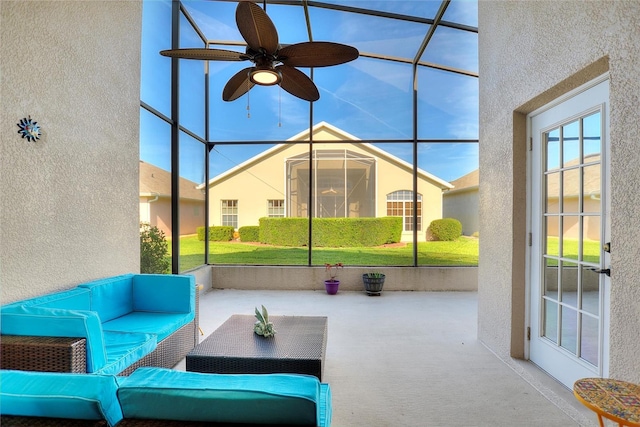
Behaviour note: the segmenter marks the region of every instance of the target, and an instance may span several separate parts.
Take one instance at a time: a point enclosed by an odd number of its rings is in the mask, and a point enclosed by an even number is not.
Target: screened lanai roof
[[[337,66],[301,70],[311,76],[319,89],[321,98],[313,104],[313,123],[327,121],[363,139],[387,140],[436,139],[477,139],[477,4],[476,0],[412,1],[269,0],[255,2],[264,8],[275,25],[281,46],[308,41],[330,41],[355,46],[361,54],[357,60]],[[309,127],[309,103],[298,99],[277,88],[255,87],[248,95],[230,103],[223,103],[220,96],[229,77],[251,63],[212,61],[208,63],[211,118],[210,139],[215,141],[236,140],[280,140]],[[235,12],[237,1],[181,1],[184,16],[181,20],[180,47],[208,47],[245,52],[245,43],[236,25]],[[205,91],[203,82],[185,82],[181,96],[192,98],[199,91]],[[246,117],[247,103],[253,120],[243,129],[229,125],[229,117]],[[204,61],[180,60],[182,69],[201,68]],[[168,35],[164,42],[158,41],[157,51],[171,47],[171,40]],[[166,67],[170,59],[156,57],[154,62]],[[266,132],[263,123],[275,123],[277,127]],[[419,123],[414,136],[414,120]]]
[[[276,28],[281,46],[309,41],[329,41],[353,46],[361,53],[358,59],[338,66],[299,69],[307,74],[319,89],[320,99],[312,103],[296,98],[277,86],[256,86],[235,101],[224,102],[221,95],[226,82],[243,68],[251,66],[251,62],[179,60],[179,127],[196,139],[216,145],[218,163],[212,162],[212,177],[260,152],[324,121],[377,146],[409,162],[413,162],[413,143],[423,144],[417,147],[419,167],[447,180],[453,180],[477,168],[478,112],[477,0],[415,0],[393,1],[335,0],[269,0],[254,2],[266,11]],[[187,0],[179,2],[147,0],[143,3],[142,102],[157,114],[172,118],[170,79],[172,60],[159,54],[162,49],[204,47],[245,52],[246,44],[237,27],[235,13],[238,0]],[[178,37],[172,36],[171,6],[180,5]],[[254,148],[235,148],[237,143],[262,145]],[[450,162],[463,165],[455,169],[444,165]],[[158,163],[150,155],[149,162]]]

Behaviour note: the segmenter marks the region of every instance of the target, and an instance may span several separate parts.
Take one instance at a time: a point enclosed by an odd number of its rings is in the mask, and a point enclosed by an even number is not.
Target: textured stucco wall
[[[639,120],[640,74],[637,69],[640,46],[640,2],[632,1],[479,1],[480,107],[480,221],[479,314],[478,337],[501,356],[522,356],[525,300],[524,279],[526,232],[526,114],[609,70],[610,79],[611,199],[612,247],[610,376],[639,382],[640,324],[640,231],[638,225],[640,198],[638,187],[640,180]]]
[[[1,163],[0,282],[2,303],[69,287],[79,282],[114,274],[139,271],[138,186],[141,1],[4,1],[0,3],[1,106]],[[36,142],[28,142],[18,136],[16,122],[29,115],[42,126],[42,138]]]

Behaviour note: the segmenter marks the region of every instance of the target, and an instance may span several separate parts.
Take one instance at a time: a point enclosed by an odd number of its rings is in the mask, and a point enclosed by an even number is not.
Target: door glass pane
[[[582,261],[598,264],[600,263],[601,244],[600,239],[600,225],[601,217],[597,215],[583,217],[583,235],[582,248],[583,252],[582,257]]]
[[[583,311],[590,313],[594,315],[599,315],[600,297],[600,275],[592,270],[591,267],[585,267],[582,268],[582,274],[581,278],[582,282],[581,293],[581,307]]]
[[[543,329],[545,337],[554,342],[557,343],[557,317],[558,304],[552,301],[544,299],[543,301],[544,307],[544,321]]]
[[[583,150],[584,162],[587,163],[591,161],[595,158],[599,161],[601,150],[601,112],[596,113],[588,116],[583,119]]]
[[[580,169],[571,169],[563,172],[562,197],[562,212],[568,212],[575,213],[579,212],[580,179]]]
[[[600,193],[601,189],[600,164],[596,164],[594,165],[583,167],[583,212],[600,212]]]
[[[574,165],[580,162],[580,158],[579,153],[580,149],[579,132],[579,121],[576,121],[562,127],[562,137],[563,141],[562,146],[563,168]]]
[[[571,308],[562,305],[561,314],[561,330],[560,345],[564,348],[575,354],[577,353],[577,311]]]
[[[582,314],[581,316],[582,320],[581,331],[580,352],[581,358],[598,367],[598,340],[599,323],[597,318],[596,318]]]
[[[544,284],[545,282],[544,295],[555,300],[559,299],[558,298],[558,261],[553,259],[545,259]]]
[[[546,198],[546,213],[559,213],[559,185],[560,173],[558,172],[546,174],[545,176]]]
[[[578,264],[567,262],[562,262],[561,279],[562,302],[577,308],[578,275]]]
[[[546,242],[546,255],[559,256],[559,241],[558,237],[559,217],[555,216],[550,216],[545,218]]]
[[[546,171],[554,170],[558,168],[560,163],[559,162],[560,151],[559,136],[560,136],[559,129],[556,129],[545,134],[546,146]]]
[[[561,244],[562,248],[562,257],[577,260],[579,252],[578,250],[580,223],[580,217],[572,215],[562,216],[562,240]]]

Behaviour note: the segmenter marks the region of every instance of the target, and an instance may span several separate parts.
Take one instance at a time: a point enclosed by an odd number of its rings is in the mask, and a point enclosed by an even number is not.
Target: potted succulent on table
[[[381,272],[369,272],[362,275],[366,294],[370,296],[379,296],[382,291],[385,279],[385,274]]]
[[[326,292],[331,295],[335,295],[338,291],[339,286],[341,282],[337,279],[338,271],[343,268],[343,263],[338,263],[334,264],[326,263],[325,266],[325,271],[329,274],[329,279],[324,281],[325,285]]]

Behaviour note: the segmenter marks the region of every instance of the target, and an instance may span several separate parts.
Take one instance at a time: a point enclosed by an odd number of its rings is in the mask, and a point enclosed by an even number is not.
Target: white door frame
[[[570,103],[572,99],[584,92],[594,88],[600,84],[609,80],[609,75],[605,74],[568,93],[548,104],[534,111],[527,116],[527,139],[529,146],[527,153],[527,227],[528,233],[533,233],[536,227],[533,220],[538,221],[538,217],[534,218],[532,214],[535,204],[542,202],[533,200],[533,179],[539,179],[539,176],[533,177],[534,165],[534,158],[533,143],[534,138],[532,124],[533,118],[565,103]],[[606,104],[603,109],[602,131],[603,139],[601,154],[602,184],[601,194],[603,198],[602,209],[602,216],[606,219],[601,231],[601,240],[603,244],[610,235],[610,176],[609,155],[610,151],[609,132],[609,117],[608,84]],[[609,366],[609,309],[610,279],[601,280],[602,286],[600,301],[600,328],[603,334],[601,351],[599,357],[600,362],[597,371],[591,376],[608,376]],[[530,234],[529,244],[527,247],[525,313],[526,321],[525,336],[531,340],[525,339],[525,358],[531,360],[531,341],[537,338],[531,332],[532,321],[537,321],[539,315],[531,312],[534,303],[532,295],[532,267],[535,244],[531,245],[531,238],[535,239],[539,236]],[[608,268],[610,261],[610,254],[602,252],[600,268]],[[567,374],[564,378],[557,378],[570,388],[571,375]],[[585,111],[590,107],[597,105],[599,101],[592,104],[586,105]],[[571,117],[559,117],[557,121],[563,121]]]

